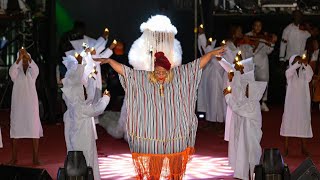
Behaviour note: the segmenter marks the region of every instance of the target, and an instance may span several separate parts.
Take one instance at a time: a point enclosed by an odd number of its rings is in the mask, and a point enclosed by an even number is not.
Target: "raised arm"
[[[211,60],[213,56],[216,56],[221,57],[223,54],[225,50],[225,47],[224,46],[220,48],[209,52],[201,57],[200,62],[200,67],[201,69]]]
[[[102,58],[100,59],[93,59],[96,61],[100,61],[102,65],[103,64],[108,64],[119,74],[123,76],[124,76],[124,73],[122,65],[124,64],[118,63],[118,62],[114,60],[109,58],[107,59]]]
[[[297,62],[295,63],[286,70],[285,74],[287,79],[291,78],[294,74],[295,72],[296,74],[296,69],[297,69],[302,66],[301,65],[299,62]]]

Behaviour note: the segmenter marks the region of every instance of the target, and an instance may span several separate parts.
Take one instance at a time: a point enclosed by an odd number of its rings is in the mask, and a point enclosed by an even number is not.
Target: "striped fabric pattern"
[[[155,154],[169,154],[181,152],[190,147],[194,147],[198,122],[195,112],[198,85],[201,79],[202,70],[199,68],[200,60],[199,59],[181,66],[173,68],[174,77],[172,82],[167,82],[163,84],[164,90],[164,97],[160,93],[160,84],[150,82],[148,78],[148,72],[135,70],[123,65],[124,76],[119,75],[120,81],[126,92],[126,102],[128,115],[127,122],[128,142],[132,153]]]

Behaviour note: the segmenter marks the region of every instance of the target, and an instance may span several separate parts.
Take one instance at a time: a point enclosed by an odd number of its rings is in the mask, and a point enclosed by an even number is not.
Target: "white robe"
[[[102,114],[109,102],[110,98],[109,96],[104,96],[96,103],[90,105],[86,104],[84,97],[84,93],[81,81],[82,74],[84,70],[83,65],[78,65],[73,81],[74,84],[70,87],[65,87],[61,89],[68,104],[69,117],[69,130],[67,135],[69,144],[68,151],[83,151],[87,164],[93,168],[95,180],[99,180],[100,178],[98,159],[95,137],[94,126],[92,122],[92,117]],[[79,76],[81,78],[75,78]]]
[[[245,54],[252,54],[253,56],[253,61],[255,65],[255,80],[260,81],[268,82],[269,80],[269,62],[268,55],[272,52],[274,48],[274,44],[271,44],[271,46],[269,46],[264,43],[260,42],[255,50],[251,47],[246,49],[251,51]],[[266,101],[267,99],[267,88],[263,96],[263,100]],[[245,35],[247,35],[252,36],[253,34],[254,33],[250,32]]]
[[[39,138],[43,136],[43,132],[41,124],[39,115],[39,111],[38,98],[35,84],[39,71],[38,67],[33,60],[31,61],[25,75],[23,70],[22,59],[18,64],[14,63],[9,70],[9,74],[14,84],[13,87],[12,94],[11,113],[10,117],[11,121],[10,126],[10,138]]]
[[[303,54],[305,50],[306,42],[308,38],[309,36],[310,38],[310,34],[308,31],[304,31],[300,30],[298,26],[294,25],[294,23],[291,23],[285,28],[282,35],[282,39],[288,42],[285,42],[281,41],[279,58],[284,58],[284,62],[285,61],[289,60],[290,57],[296,54]]]
[[[254,65],[252,61],[252,58],[250,58],[242,61],[241,61],[244,67],[244,74],[240,74],[240,72],[236,71],[232,65],[224,59],[220,60],[219,63],[223,69],[224,69],[226,74],[231,70],[235,71],[234,72],[234,77],[232,81],[233,82],[229,82],[226,84],[232,86],[230,87],[236,86],[240,86],[242,81],[242,83],[246,83],[249,81],[254,81]],[[232,125],[232,113],[233,115],[232,109],[228,106],[227,106],[225,122],[225,132],[224,139],[225,141],[229,141],[230,132],[234,130],[231,129]],[[239,84],[234,84],[237,83]]]
[[[309,86],[309,82],[311,81],[313,74],[312,68],[308,65],[303,65],[296,63],[292,66],[290,62],[290,66],[286,72],[287,84],[287,88],[285,102],[284,110],[281,127],[280,134],[281,136],[292,137],[312,138],[313,136],[311,124],[311,115],[310,108],[311,104]],[[299,77],[298,75],[296,69],[299,73]]]
[[[261,98],[266,87],[267,82],[258,82],[252,81],[248,82],[249,86],[249,98],[245,97],[245,88],[247,84],[241,84],[241,87],[233,87],[232,93],[225,96],[227,103],[233,111],[231,128],[230,135],[228,151],[229,162],[234,171],[234,177],[237,178],[247,180],[249,179],[249,169],[251,173],[250,175],[252,180],[255,165],[259,164],[259,162],[262,152],[261,148],[260,143],[262,136],[261,125],[262,127],[262,119],[259,102]],[[234,94],[233,90],[234,91],[239,93],[238,94]]]
[[[225,100],[223,96],[223,90],[224,82],[223,77],[224,71],[215,58],[213,58],[204,68],[198,90],[197,109],[200,112],[206,112],[206,121],[217,122],[224,122],[226,109],[226,105]],[[216,41],[212,42],[211,46],[207,46],[207,40],[204,34],[200,34],[198,40],[200,51],[202,50],[207,53],[213,50]]]

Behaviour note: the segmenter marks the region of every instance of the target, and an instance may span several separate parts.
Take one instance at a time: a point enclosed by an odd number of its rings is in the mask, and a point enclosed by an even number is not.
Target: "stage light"
[[[57,176],[57,180],[63,180],[76,179],[80,179],[93,180],[94,179],[93,175],[93,171],[91,167],[88,167],[84,156],[82,151],[69,151],[64,164],[64,168],[59,168]]]
[[[284,162],[279,150],[276,148],[271,148],[269,149],[264,149],[263,153],[260,160],[260,164],[255,166],[254,175],[254,179],[257,180],[290,180],[290,172],[288,167]]]
[[[306,179],[315,180],[319,180],[320,178],[320,174],[316,166],[309,157],[291,174],[291,180],[302,180]]]

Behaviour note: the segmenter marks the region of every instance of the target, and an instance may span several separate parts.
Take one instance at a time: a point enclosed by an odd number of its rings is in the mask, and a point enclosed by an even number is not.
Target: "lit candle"
[[[231,86],[228,86],[227,89],[230,93],[231,91]]]
[[[23,45],[21,48],[22,49],[24,49]]]
[[[109,32],[109,29],[107,28],[106,27],[104,31],[106,32]]]
[[[242,66],[242,64],[239,60],[237,63],[237,65]]]
[[[115,40],[113,40],[113,44],[117,44],[117,41]]]
[[[209,42],[212,42],[213,40],[214,39],[210,37],[209,40]]]
[[[223,39],[222,44],[225,45],[226,43],[225,39],[224,41]]]
[[[306,59],[306,54],[303,54],[302,57],[302,59]]]
[[[200,24],[200,28],[204,29],[202,28],[204,27],[203,24]]]
[[[241,55],[241,51],[237,51],[239,52],[236,54]]]
[[[77,58],[78,58],[79,54],[76,52],[74,56]]]
[[[229,72],[230,74],[233,73],[233,70],[230,70]]]
[[[94,51],[96,49],[93,47],[91,47],[91,51]]]

